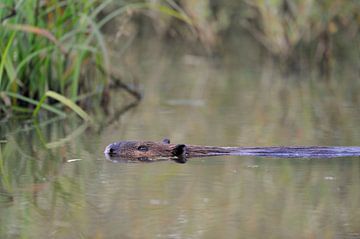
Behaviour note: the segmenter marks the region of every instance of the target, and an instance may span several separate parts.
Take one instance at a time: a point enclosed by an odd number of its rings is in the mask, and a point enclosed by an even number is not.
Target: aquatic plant
[[[93,23],[97,15],[96,9],[100,10],[102,6],[96,6],[93,1],[85,1],[81,3],[70,1],[50,1],[46,2],[38,1],[4,1],[0,9],[0,14],[2,23],[0,32],[2,41],[0,45],[1,56],[0,73],[0,83],[1,97],[3,101],[2,112],[16,111],[29,112],[49,90],[53,90],[76,102],[79,96],[91,90],[95,91],[99,87],[105,87],[106,78],[100,77],[94,77],[95,81],[90,82],[86,77],[81,77],[86,66],[91,66],[96,63],[101,64],[107,56],[106,49],[102,48],[103,40],[99,30],[99,26]],[[59,114],[59,109],[44,103],[44,108]],[[94,75],[98,73],[94,67]],[[92,69],[87,67],[87,71]]]
[[[0,45],[1,60],[0,65],[0,114],[8,115],[13,112],[18,113],[30,113],[34,116],[38,116],[40,108],[61,115],[65,115],[63,106],[69,107],[85,120],[91,119],[84,110],[78,107],[79,101],[95,95],[101,95],[106,98],[111,79],[115,82],[115,86],[122,88],[138,99],[142,96],[135,90],[125,84],[117,77],[112,75],[109,52],[106,37],[103,32],[104,26],[111,20],[120,15],[132,16],[136,10],[145,10],[156,11],[162,14],[190,23],[189,18],[178,10],[162,4],[156,3],[124,1],[118,2],[110,0],[104,1],[41,1],[5,0],[0,5],[1,40]],[[55,104],[58,100],[61,104]]]

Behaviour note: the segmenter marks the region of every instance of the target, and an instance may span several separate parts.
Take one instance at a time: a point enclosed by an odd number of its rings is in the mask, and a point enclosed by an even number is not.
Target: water
[[[189,50],[148,43],[138,44],[126,56],[128,71],[141,82],[145,98],[136,106],[111,120],[121,108],[131,101],[131,97],[118,90],[114,91],[109,115],[99,114],[94,117],[100,122],[109,122],[89,127],[74,117],[43,122],[37,125],[27,122],[6,122],[1,125],[1,142],[0,175],[0,238],[360,238],[360,157],[328,159],[288,159],[253,157],[218,157],[191,159],[185,164],[168,161],[153,163],[114,163],[105,159],[102,153],[106,145],[114,141],[135,139],[158,140],[167,137],[174,143],[229,146],[312,145],[360,145],[360,103],[358,73],[345,67],[338,69],[333,77],[340,80],[319,81],[314,74],[291,76],[280,75],[275,64],[240,58],[231,54],[215,60],[191,55]]]

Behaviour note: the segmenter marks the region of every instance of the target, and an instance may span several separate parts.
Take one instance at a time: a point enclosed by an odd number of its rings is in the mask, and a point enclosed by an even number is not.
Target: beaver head
[[[104,154],[112,157],[131,158],[138,158],[136,159],[144,158],[167,157],[186,157],[186,145],[182,144],[170,144],[170,139],[165,139],[161,142],[145,141],[121,141],[113,143],[109,145],[105,148]]]

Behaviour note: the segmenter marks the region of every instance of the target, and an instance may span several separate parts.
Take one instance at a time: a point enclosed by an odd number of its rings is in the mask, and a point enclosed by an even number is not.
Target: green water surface
[[[185,47],[164,46],[145,42],[134,46],[119,65],[128,67],[126,73],[135,77],[144,96],[138,105],[121,114],[115,114],[133,99],[118,88],[113,90],[108,116],[100,109],[96,109],[97,126],[87,126],[74,116],[64,119],[51,118],[34,125],[31,121],[11,120],[1,124],[0,192],[0,238],[360,238],[360,158],[312,159],[287,159],[252,157],[219,157],[191,159],[185,164],[168,161],[153,163],[116,163],[106,160],[102,152],[107,144],[119,140],[141,139],[158,140],[167,137],[174,143],[228,146],[317,145],[360,145],[360,85],[358,72],[349,67],[337,66],[330,80],[325,80],[313,73],[283,74],[276,63],[245,55],[227,53],[220,57],[207,57],[194,54]],[[115,115],[114,119],[106,124],[101,124]]]

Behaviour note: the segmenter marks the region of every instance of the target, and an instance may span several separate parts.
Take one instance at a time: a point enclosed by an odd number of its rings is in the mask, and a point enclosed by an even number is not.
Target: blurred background
[[[287,159],[252,157],[220,157],[189,160],[186,164],[165,161],[153,163],[115,163],[104,158],[103,149],[111,142],[122,140],[146,140],[159,141],[167,137],[174,143],[227,146],[322,145],[360,146],[360,2],[356,0],[291,1],[287,0],[227,1],[206,0],[130,1],[102,1],[2,0],[0,7],[0,238],[265,238],[360,238],[360,168],[359,157],[330,159]]]

